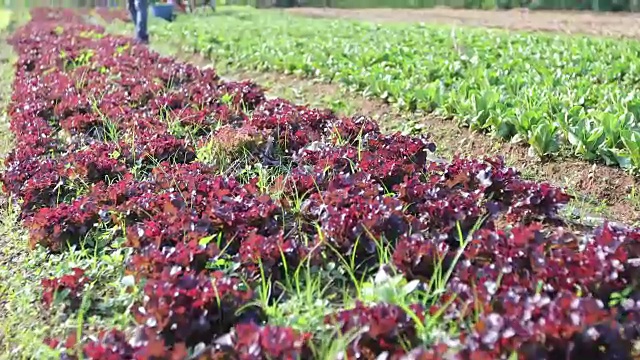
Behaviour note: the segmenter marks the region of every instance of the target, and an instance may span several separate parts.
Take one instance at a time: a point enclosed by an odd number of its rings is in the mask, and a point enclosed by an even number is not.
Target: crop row
[[[587,160],[596,160],[628,168],[640,168],[640,105],[638,94],[640,43],[634,40],[620,40],[529,34],[515,34],[502,31],[422,25],[379,25],[338,20],[308,19],[280,14],[236,10],[228,15],[174,23],[158,28],[168,40],[175,39],[178,32],[184,35],[176,42],[212,57],[222,64],[298,74],[340,84],[398,105],[406,110],[421,110],[455,117],[461,125],[491,132],[503,139],[509,139],[529,145],[539,155],[573,154]]]
[[[33,244],[57,252],[92,238],[96,229],[109,228],[134,252],[125,265],[144,295],[131,309],[137,325],[134,336],[119,329],[105,329],[98,338],[46,339],[66,359],[262,359],[323,358],[315,331],[272,325],[269,316],[257,303],[257,288],[265,279],[282,284],[301,267],[324,268],[347,259],[359,278],[391,267],[425,290],[435,281],[442,281],[442,293],[406,306],[391,302],[361,302],[325,316],[324,326],[351,335],[343,354],[348,358],[431,359],[498,359],[519,351],[523,359],[630,359],[639,328],[640,293],[637,288],[640,230],[606,224],[578,233],[569,230],[557,211],[571,199],[560,188],[523,179],[499,158],[434,161],[429,155],[436,147],[427,137],[382,133],[375,122],[365,117],[339,117],[329,111],[291,104],[283,99],[267,100],[259,86],[250,82],[224,82],[211,70],[204,70],[161,56],[124,38],[105,34],[103,27],[85,24],[82,16],[70,10],[34,9],[31,21],[9,39],[19,56],[9,112],[17,147],[7,158],[2,180],[5,192],[21,201],[21,217]],[[79,308],[89,279],[81,268],[70,274],[42,281],[44,307],[58,306],[57,294],[64,293],[68,312]],[[435,321],[448,328],[438,336],[425,331]],[[284,291],[274,284],[268,302],[275,301]],[[218,267],[221,260],[238,264],[234,271]],[[381,263],[380,249],[392,249],[386,263]],[[246,172],[255,167],[265,172]]]

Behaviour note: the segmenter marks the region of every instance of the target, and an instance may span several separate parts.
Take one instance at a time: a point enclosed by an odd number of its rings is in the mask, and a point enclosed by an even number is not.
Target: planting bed
[[[498,158],[475,159],[457,158],[450,162],[430,160],[435,147],[428,137],[381,133],[376,123],[365,117],[339,117],[329,111],[294,105],[281,99],[266,100],[262,88],[251,82],[222,82],[213,70],[203,70],[159,55],[122,37],[106,35],[101,27],[86,24],[83,17],[69,10],[35,9],[30,23],[16,31],[10,40],[19,56],[9,113],[17,147],[7,158],[2,179],[6,193],[21,203],[21,219],[29,232],[30,244],[59,254],[74,245],[102,250],[118,247],[132,248],[124,280],[141,293],[130,309],[136,322],[128,328],[104,329],[96,336],[83,336],[80,330],[65,338],[44,340],[65,359],[323,359],[327,358],[450,359],[497,359],[516,355],[524,359],[631,359],[639,334],[640,295],[637,284],[640,246],[640,230],[610,224],[577,230],[557,215],[571,197],[549,184],[524,180]],[[94,280],[78,267],[62,277],[42,279],[42,308],[46,311],[101,313],[100,298],[88,305],[86,290]],[[301,321],[277,315],[280,305],[304,293],[323,309],[319,321]]]

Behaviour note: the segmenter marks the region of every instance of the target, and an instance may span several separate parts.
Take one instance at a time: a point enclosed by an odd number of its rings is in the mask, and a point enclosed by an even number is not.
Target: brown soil
[[[502,10],[479,10],[438,8],[413,10],[415,9],[347,9],[325,8],[292,8],[284,11],[294,14],[312,17],[343,18],[379,22],[418,22],[462,25],[467,26],[500,28],[512,30],[553,32],[640,38],[640,14],[628,13],[600,13],[585,11],[530,11],[526,9]]]

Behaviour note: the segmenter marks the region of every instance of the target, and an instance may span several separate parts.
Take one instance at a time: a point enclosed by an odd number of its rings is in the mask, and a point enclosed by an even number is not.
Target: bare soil
[[[284,11],[294,14],[311,17],[338,18],[382,22],[417,22],[460,25],[465,26],[499,28],[517,31],[531,31],[554,32],[570,34],[582,34],[634,38],[640,38],[640,14],[632,13],[602,13],[587,11],[530,11],[526,9],[500,10],[481,10],[440,8],[424,9],[356,9],[318,8],[291,8]]]

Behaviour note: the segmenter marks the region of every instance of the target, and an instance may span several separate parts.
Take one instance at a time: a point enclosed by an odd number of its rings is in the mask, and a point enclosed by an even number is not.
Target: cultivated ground
[[[51,24],[40,33],[54,44],[52,52],[66,61],[64,45],[79,56],[60,70],[40,58],[57,76],[75,79],[68,86],[86,97],[84,78],[75,67],[87,67],[106,95],[122,94],[130,109],[105,120],[95,98],[89,98],[105,129],[117,128],[102,138],[74,123],[66,126],[92,140],[67,153],[63,146],[51,155],[61,159],[111,143],[118,145],[103,162],[125,162],[125,181],[114,171],[103,184],[97,179],[79,178],[99,184],[69,197],[101,202],[103,194],[133,185],[153,190],[136,195],[134,186],[107,205],[111,217],[92,220],[93,228],[81,239],[71,238],[80,245],[53,256],[46,247],[28,250],[29,235],[18,219],[20,210],[11,201],[0,203],[0,358],[59,358],[59,351],[90,359],[130,359],[129,355],[155,353],[163,359],[216,359],[223,353],[234,359],[251,351],[257,358],[335,359],[347,347],[350,355],[373,360],[386,351],[394,359],[449,359],[459,346],[468,347],[459,359],[512,357],[529,338],[527,360],[549,351],[549,358],[576,359],[597,353],[606,360],[618,353],[639,355],[630,349],[640,308],[626,300],[640,298],[636,280],[640,231],[615,225],[579,225],[597,216],[630,224],[640,220],[640,181],[621,169],[561,156],[541,161],[520,144],[505,143],[458,126],[453,119],[400,110],[388,103],[315,79],[252,70],[249,61],[233,65],[186,52],[175,31],[189,32],[187,39],[203,45],[226,46],[204,27],[181,28],[180,21],[207,24],[225,19],[215,18],[185,18],[171,25],[153,20],[151,49],[200,67],[194,70],[163,59],[175,77],[157,91],[136,99],[130,81],[145,80],[145,87],[164,76],[161,67],[146,73],[156,65],[138,63],[152,56],[145,48],[123,43],[112,34],[131,34],[131,26],[113,22],[106,31]],[[379,21],[411,20],[526,29],[512,17],[532,14],[441,10],[421,11],[291,9],[297,14],[349,17]],[[159,164],[146,141],[158,134],[125,135],[142,124],[141,116],[171,139],[194,147],[197,157],[189,164],[177,156]],[[589,17],[600,19],[599,26],[624,30],[613,15],[573,14],[557,29],[551,13],[536,13],[537,30],[589,32]],[[366,114],[380,123],[381,135],[367,123],[352,134],[348,119],[319,130],[313,107],[328,108],[343,116]],[[0,107],[8,103],[16,56],[4,41],[0,43],[0,60]],[[78,267],[92,283],[76,288],[58,287],[52,303],[43,303],[43,279],[62,279]],[[401,211],[421,231],[389,243],[379,228],[401,229],[391,211]],[[251,193],[228,196],[216,188],[203,196],[193,186],[219,186],[218,178],[237,178]],[[255,291],[255,295],[222,312],[217,287],[233,282],[233,292]],[[0,156],[21,143],[19,130],[13,140],[6,117],[1,119]],[[435,160],[411,153],[427,131],[438,146]],[[524,180],[499,166],[473,159],[501,154],[523,174]],[[223,318],[241,313],[243,319],[260,319],[259,326],[242,328],[242,321],[222,325],[215,316],[219,310]],[[212,65],[227,85],[192,79]],[[557,215],[557,207],[568,200],[560,191],[537,182],[547,181],[564,186],[575,199]],[[254,109],[247,107],[256,83],[269,88]],[[244,215],[261,223],[260,234],[245,234]],[[610,321],[628,330],[630,338],[620,338],[620,331],[595,326]],[[148,158],[127,158],[128,147],[142,146]],[[273,202],[279,213],[248,214]],[[46,84],[52,77],[36,73],[17,73]],[[526,304],[547,324],[524,318]],[[263,132],[248,140],[238,135],[256,128]],[[195,218],[226,225],[205,229]],[[445,166],[455,153],[471,157]],[[200,283],[192,289],[190,271],[198,272]],[[68,115],[49,119],[56,130]],[[200,127],[189,127],[204,113],[207,117]],[[41,242],[55,246],[55,236],[48,234]],[[273,96],[308,106],[291,107]],[[71,205],[42,203],[41,210]],[[294,192],[283,186],[293,173]],[[410,170],[419,162],[427,162],[429,169]],[[416,305],[434,304],[425,315]],[[479,17],[499,13],[491,24]],[[227,211],[223,205],[251,200]],[[301,195],[296,186],[314,183]],[[636,17],[628,15],[625,20],[629,30]],[[459,334],[465,334],[467,342],[455,345]],[[525,330],[513,337],[511,325]],[[516,188],[503,188],[503,176]],[[369,182],[382,183],[384,188],[369,188]],[[561,332],[585,337],[579,342]],[[414,178],[400,179],[406,168]],[[597,34],[627,35],[591,29]],[[61,225],[73,227],[73,221],[64,218]],[[509,328],[496,328],[496,317]],[[217,113],[226,106],[235,114]],[[52,220],[38,211],[45,225]],[[103,336],[101,330],[123,330]],[[506,345],[500,349],[496,341],[502,337]],[[240,144],[224,142],[239,136]],[[59,182],[65,191],[74,184]],[[586,338],[595,336],[605,346]],[[501,215],[489,209],[497,204]],[[83,20],[102,23],[97,17]],[[387,135],[400,130],[406,135]]]
[[[324,8],[293,8],[285,10],[290,13],[312,17],[322,17],[352,19],[382,22],[418,22],[501,28],[512,30],[560,32],[561,33],[598,35],[624,37],[640,37],[640,15],[629,13],[607,13],[560,11],[530,11],[526,9],[519,9],[498,11],[436,8],[419,10],[407,9],[346,9]]]
[[[445,8],[425,9],[362,9],[306,8],[285,9],[288,13],[302,16],[347,19],[380,22],[418,22],[505,29],[520,31],[536,31],[636,38],[640,37],[640,15],[632,13],[607,13],[568,11],[531,11],[527,9],[495,10],[452,9]],[[640,219],[640,199],[634,190],[639,184],[638,179],[615,168],[597,165],[590,166],[581,161],[557,161],[543,164],[530,158],[522,148],[508,144],[499,144],[475,133],[459,129],[448,121],[432,117],[427,117],[422,120],[426,129],[434,130],[437,143],[451,149],[472,155],[493,154],[502,154],[507,157],[508,161],[519,169],[527,169],[534,178],[546,179],[571,188],[592,198],[584,200],[602,200],[609,205],[605,215],[621,220],[634,221]],[[360,98],[354,106],[370,114],[389,114],[389,109],[381,103]],[[311,92],[322,93],[336,93],[336,88],[329,85],[312,84],[303,87]],[[289,77],[285,82],[291,82],[296,80]],[[271,74],[271,78],[283,78]]]
[[[172,43],[171,32],[182,29],[181,22],[169,26],[160,21],[155,35],[162,37],[162,41],[152,45],[157,51],[205,66],[212,66],[227,78],[238,80],[253,79],[269,88],[271,96],[281,97],[303,104],[330,108],[344,115],[359,113],[371,116],[389,131],[429,132],[438,146],[438,155],[449,158],[455,154],[474,157],[489,155],[500,155],[505,157],[507,163],[522,171],[525,176],[540,181],[548,181],[567,188],[576,198],[570,210],[578,217],[599,220],[603,218],[632,224],[640,222],[640,179],[617,167],[588,162],[570,157],[557,157],[547,162],[529,154],[525,146],[495,139],[474,131],[459,127],[454,121],[437,116],[399,111],[385,102],[355,92],[347,91],[339,85],[279,72],[252,70],[252,64],[235,61],[232,67],[225,63],[213,61],[182,50],[183,42]],[[628,32],[638,30],[639,16],[632,14],[607,14],[570,12],[490,11],[440,9],[416,10],[388,9],[338,9],[294,8],[285,11],[290,13],[314,17],[333,17],[372,21],[418,21],[491,27],[505,27],[513,29],[612,34],[618,31],[627,31],[627,36],[634,36]],[[160,34],[166,25],[173,30]],[[219,23],[225,19],[213,19]]]

